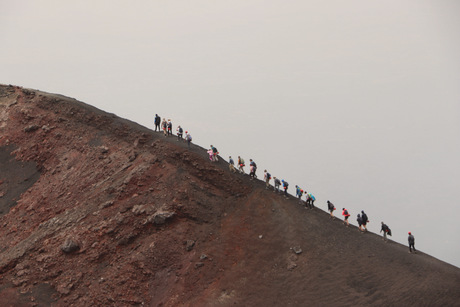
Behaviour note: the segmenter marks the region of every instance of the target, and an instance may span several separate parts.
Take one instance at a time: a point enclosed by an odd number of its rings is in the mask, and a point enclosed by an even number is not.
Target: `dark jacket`
[[[415,239],[413,235],[412,234],[408,236],[408,240],[409,244],[413,244],[411,245],[415,244]]]

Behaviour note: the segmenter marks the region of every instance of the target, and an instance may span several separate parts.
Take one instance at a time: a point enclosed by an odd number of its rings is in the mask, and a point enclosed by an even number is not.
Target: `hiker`
[[[269,183],[269,182],[271,178],[271,174],[266,171],[268,170],[264,170],[264,178],[266,185],[266,189],[269,189],[270,184]]]
[[[236,173],[237,170],[235,169],[234,165],[234,161],[230,155],[229,158],[229,167],[230,171],[231,171],[235,173]]]
[[[192,140],[192,138],[191,134],[187,131],[184,133],[186,133],[185,138],[187,142],[188,147],[190,150],[190,144]]]
[[[308,196],[309,201],[308,205],[310,209],[313,209],[314,207],[314,202],[316,199],[313,194],[309,193]]]
[[[363,220],[360,214],[357,215],[357,220],[360,232],[361,231],[363,231],[362,226]]]
[[[288,192],[287,194],[288,186],[289,186],[288,182],[283,179],[282,181],[284,192],[285,199],[286,198],[288,198]]]
[[[391,236],[391,231],[389,227],[382,221],[381,224],[381,228],[380,232],[384,231],[383,232],[383,239],[386,243],[387,241],[387,234]]]
[[[365,212],[363,210],[361,211],[362,215],[361,214],[362,220],[363,229],[366,233],[367,232],[367,228],[366,226],[369,221],[367,216]]]
[[[217,156],[219,153],[217,149],[217,148],[212,145],[209,146],[211,146],[212,154],[213,154],[212,156],[212,160],[213,162],[217,162],[218,160]]]
[[[274,191],[272,192],[278,192],[278,193],[280,192],[280,188],[281,182],[277,177],[274,177]]]
[[[238,171],[239,169],[240,173],[244,173],[244,168],[245,164],[244,159],[239,156],[238,157]]]
[[[165,138],[167,135],[167,122],[165,118],[163,118],[162,124],[162,128],[164,133]]]
[[[257,178],[256,171],[257,170],[257,166],[255,162],[251,159],[250,160],[250,168],[251,166],[253,167],[252,170],[252,178]]]
[[[344,220],[343,223],[347,226],[345,227],[349,227],[349,223],[348,219],[350,215],[348,212],[348,210],[344,208],[342,208],[343,212],[342,210],[342,215],[344,216]]]
[[[178,141],[183,140],[183,128],[179,125],[177,129],[177,133]]]
[[[330,212],[330,218],[334,219],[335,218],[333,214],[333,211],[336,209],[334,205],[328,200],[327,202],[328,208],[328,209]]]
[[[208,149],[207,152],[209,156],[210,161],[213,162],[214,156],[213,151],[212,149]]]
[[[408,237],[409,249],[409,253],[412,253],[412,248],[415,254],[416,253],[415,244],[415,237],[410,233],[412,232],[408,232]]]
[[[306,196],[306,202],[305,200],[306,204],[306,207],[309,208],[310,208],[311,204],[310,206],[311,201],[311,197],[309,193],[307,193]]]
[[[303,203],[302,202],[301,198],[303,194],[303,189],[302,189],[297,185],[295,186],[296,190],[296,196],[298,199],[299,203]]]
[[[250,165],[250,171],[249,175],[251,180],[254,179],[255,175],[255,166],[251,164]]]
[[[172,124],[171,119],[168,119],[167,128],[167,133],[168,137],[170,135],[172,135]]]
[[[157,127],[159,132],[161,131],[160,129],[161,117],[156,114],[155,117],[154,121],[155,127],[155,132],[157,131]]]

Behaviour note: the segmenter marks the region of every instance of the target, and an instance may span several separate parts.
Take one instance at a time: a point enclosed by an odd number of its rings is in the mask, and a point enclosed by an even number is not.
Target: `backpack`
[[[311,195],[311,199],[314,201],[317,199],[311,194],[309,195]]]
[[[267,177],[270,181],[271,177],[271,174],[269,173],[267,173]]]
[[[187,141],[192,141],[192,138],[190,134],[188,134],[186,138],[187,138]]]
[[[284,184],[285,187],[288,187],[289,185],[287,181],[285,181]]]
[[[389,236],[392,236],[391,230],[387,225],[387,230],[388,228],[387,233]]]
[[[217,148],[216,147],[212,147],[212,149],[213,153],[217,153]]]
[[[344,210],[344,216],[349,216],[349,215],[347,210]]]
[[[183,127],[179,128],[179,133],[183,133],[183,128],[181,128]]]

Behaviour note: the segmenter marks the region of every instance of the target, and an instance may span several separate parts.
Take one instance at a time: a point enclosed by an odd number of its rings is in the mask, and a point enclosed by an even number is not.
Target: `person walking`
[[[310,193],[308,194],[309,202],[309,208],[312,209],[314,208],[314,202],[316,199],[314,195]]]
[[[391,237],[391,231],[389,227],[382,221],[381,224],[381,228],[380,232],[384,231],[383,232],[383,239],[386,243],[387,241],[387,235],[390,235]]]
[[[218,160],[217,156],[219,153],[217,149],[217,148],[212,145],[211,146],[210,144],[213,155],[212,161],[215,162],[219,161]]]
[[[229,168],[231,172],[236,173],[237,171],[234,166],[234,161],[230,155],[229,157]]]
[[[349,223],[348,219],[350,215],[351,214],[349,214],[347,209],[343,208],[342,215],[344,216],[344,220],[343,223],[347,226],[345,227],[349,227]]]
[[[238,157],[238,169],[240,172],[241,173],[245,173],[244,170],[245,163],[244,159],[239,156]]]
[[[277,177],[274,177],[274,191],[272,192],[278,192],[278,193],[280,192],[280,188],[281,182]]]
[[[288,196],[288,192],[287,194],[288,186],[289,186],[288,182],[283,179],[282,181],[284,192],[284,196],[287,200]]]
[[[409,249],[409,253],[412,253],[412,248],[413,250],[413,252],[416,253],[415,244],[415,237],[410,233],[412,232],[408,232],[408,237]]]
[[[177,133],[178,141],[184,140],[183,139],[183,128],[179,125],[177,129]]]
[[[257,166],[255,162],[255,160],[254,162],[251,158],[250,160],[250,169],[252,166],[251,174],[252,172],[252,178],[257,178],[256,172],[257,168]]]
[[[271,174],[267,172],[266,168],[264,171],[264,178],[266,186],[266,189],[269,189],[270,185],[269,180],[270,182],[271,176]]]
[[[171,119],[168,119],[167,128],[167,133],[168,137],[170,135],[172,135],[172,124]]]
[[[363,210],[361,211],[362,223],[364,232],[367,232],[367,226],[366,226],[369,221],[367,216],[365,212]]]
[[[357,220],[359,228],[359,229],[362,233],[363,229],[362,228],[363,220],[360,214],[357,215]]]
[[[190,145],[192,140],[192,138],[191,134],[187,131],[186,130],[185,135],[186,133],[185,138],[187,142],[188,149],[190,149]]]
[[[249,175],[251,180],[253,180],[255,176],[255,168],[254,166],[250,164],[250,170]]]
[[[213,157],[214,157],[213,153],[212,148],[211,148],[207,150],[207,152],[209,156],[210,161],[213,162]]]
[[[327,202],[328,208],[329,213],[330,211],[330,218],[334,219],[335,218],[333,214],[333,211],[336,209],[334,205],[328,200]]]
[[[303,189],[302,189],[297,185],[295,186],[296,190],[296,196],[298,199],[298,201],[301,205],[302,201],[301,198],[303,194]]]
[[[309,193],[307,193],[306,196],[306,207],[311,208],[311,197]]]
[[[155,117],[154,121],[155,127],[155,132],[157,131],[157,127],[159,132],[161,131],[160,126],[161,121],[161,117],[156,114]]]
[[[165,118],[163,118],[162,124],[162,128],[164,133],[165,138],[167,135],[167,122]]]

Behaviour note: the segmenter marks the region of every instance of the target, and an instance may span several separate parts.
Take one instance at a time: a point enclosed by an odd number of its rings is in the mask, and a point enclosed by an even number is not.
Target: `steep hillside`
[[[205,150],[195,145],[188,150],[186,144],[69,98],[11,86],[0,86],[0,304],[12,306],[141,306],[354,306],[358,305],[389,306],[460,306],[460,270],[423,253],[408,254],[406,247],[393,242],[385,243],[373,233],[360,234],[355,227],[345,228],[339,220],[331,220],[321,209],[307,210],[294,199],[287,200],[266,189],[260,181],[252,181],[245,175],[229,173],[226,162],[210,163]]]

